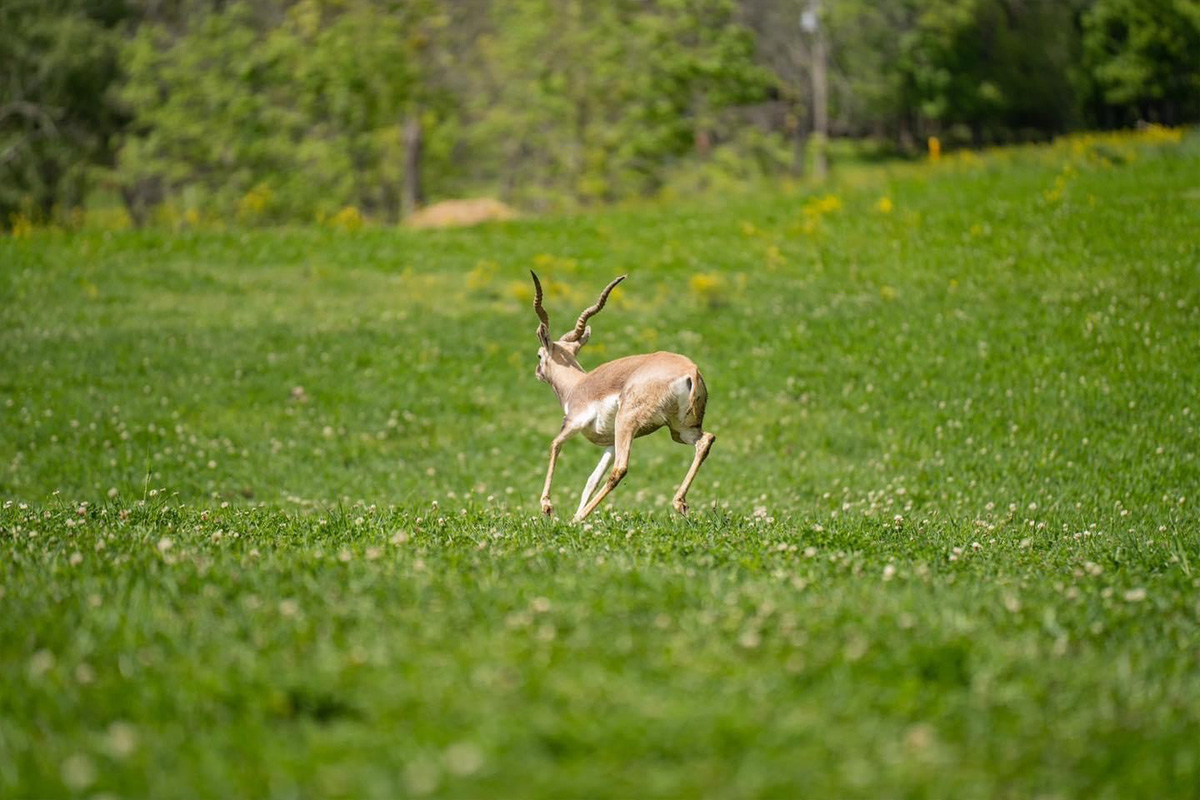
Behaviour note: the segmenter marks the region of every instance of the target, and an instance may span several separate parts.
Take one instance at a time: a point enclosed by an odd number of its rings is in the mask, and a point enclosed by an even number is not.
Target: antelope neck
[[[547,371],[548,381],[565,413],[567,409],[567,399],[578,384],[587,374],[584,370],[565,365],[553,364],[552,361],[550,367]]]

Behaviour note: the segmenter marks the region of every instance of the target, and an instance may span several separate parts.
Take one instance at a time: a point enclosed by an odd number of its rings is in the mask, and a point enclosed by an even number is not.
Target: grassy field
[[[43,233],[0,241],[0,796],[233,797],[1197,797],[1200,781],[1200,141],[1150,135],[1094,139],[852,173],[820,191],[799,187],[447,232],[340,230]],[[692,456],[663,433],[635,442],[629,477],[585,526],[537,514],[547,448],[562,416],[549,389],[538,382],[529,268],[541,273],[558,333],[614,274],[629,272],[580,357],[585,365],[649,349],[681,350],[701,365],[711,392],[706,426],[719,438],[691,493],[692,517],[676,518],[668,503]],[[554,499],[568,513],[600,452],[579,438],[564,449]]]

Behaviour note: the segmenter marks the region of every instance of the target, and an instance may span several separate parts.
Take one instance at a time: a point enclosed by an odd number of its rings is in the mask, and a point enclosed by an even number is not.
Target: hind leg
[[[703,432],[699,427],[678,432],[672,431],[673,438],[682,443],[694,444],[695,454],[693,462],[689,470],[674,497],[672,505],[681,515],[686,515],[688,511],[686,495],[700,467],[708,455],[710,449],[716,438],[714,434]]]

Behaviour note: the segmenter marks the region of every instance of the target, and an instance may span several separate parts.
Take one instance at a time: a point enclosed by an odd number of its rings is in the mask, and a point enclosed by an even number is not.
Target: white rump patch
[[[680,410],[687,410],[692,389],[692,379],[688,375],[675,380],[672,384],[672,389],[679,403]]]

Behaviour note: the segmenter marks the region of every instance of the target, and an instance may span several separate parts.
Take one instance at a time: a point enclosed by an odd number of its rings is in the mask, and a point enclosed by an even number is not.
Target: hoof
[[[552,516],[554,511],[552,504],[547,500],[543,500],[541,503],[541,509],[543,514],[547,516]]]
[[[687,516],[689,508],[685,500],[677,498],[674,499],[672,504],[675,510],[682,516]]]

